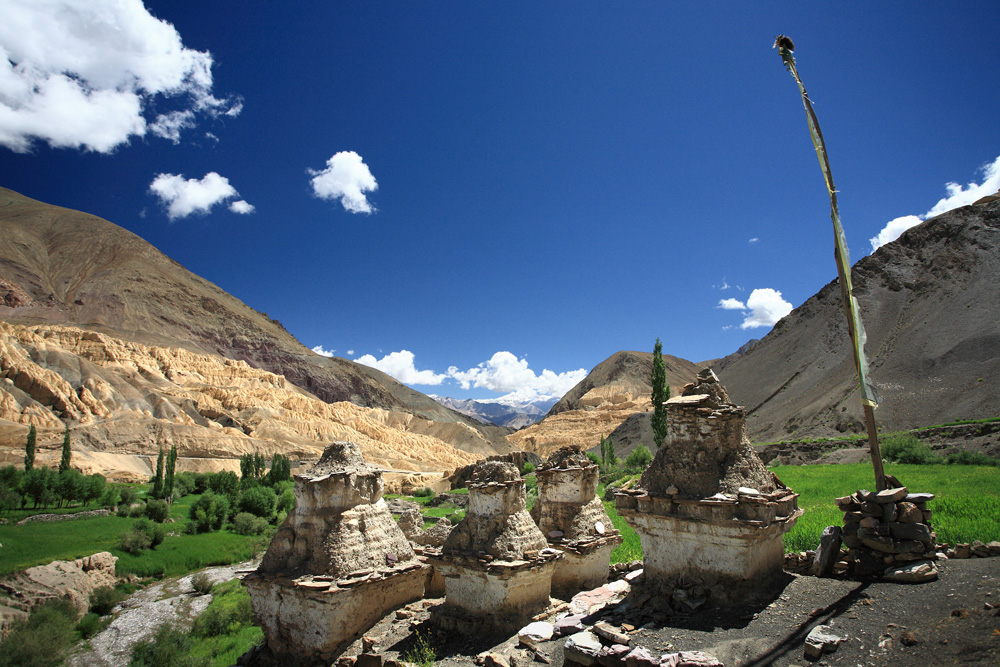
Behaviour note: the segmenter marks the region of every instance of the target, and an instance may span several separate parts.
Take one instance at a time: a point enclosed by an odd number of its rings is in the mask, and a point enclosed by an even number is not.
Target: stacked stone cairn
[[[859,577],[876,577],[880,576],[907,581],[918,581],[936,578],[936,571],[932,562],[936,557],[936,535],[930,526],[931,512],[925,505],[935,497],[929,493],[909,493],[905,486],[874,492],[863,489],[849,496],[837,498],[835,502],[844,513],[844,523],[840,538],[848,549],[848,574]]]
[[[383,499],[383,472],[368,465],[354,442],[334,442],[326,448],[320,460],[305,473],[295,474],[296,506],[279,529],[257,569],[242,580],[248,590],[254,615],[264,631],[267,648],[260,656],[261,664],[304,665],[327,665],[392,609],[422,598],[429,567],[416,559],[410,544],[393,519]]]
[[[704,604],[735,604],[750,599],[782,572],[783,554],[782,535],[792,527],[802,512],[797,506],[797,495],[783,485],[766,467],[753,450],[746,432],[744,409],[733,404],[713,371],[705,368],[681,395],[667,401],[668,436],[640,480],[639,488],[624,490],[616,494],[617,511],[635,528],[643,544],[645,585],[639,588],[632,603],[639,606],[653,600],[664,612],[693,610]]]
[[[614,529],[601,501],[596,494],[599,481],[599,469],[582,451],[573,447],[564,447],[551,455],[536,471],[539,496],[530,514],[550,545],[564,552],[564,558],[557,562],[552,580],[552,592],[556,596],[566,600],[579,591],[592,589],[606,582],[608,577],[611,551],[623,541],[620,532]]]
[[[445,582],[445,602],[433,611],[433,620],[440,628],[468,633],[515,631],[526,621],[549,606],[553,569],[563,553],[550,547],[526,509],[525,485],[516,466],[506,462],[489,461],[478,464],[469,482],[469,503],[466,516],[450,533],[438,555],[430,555]]]

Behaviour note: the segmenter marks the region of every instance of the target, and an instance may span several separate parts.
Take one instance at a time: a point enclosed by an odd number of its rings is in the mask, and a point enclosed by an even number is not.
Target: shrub
[[[119,538],[118,548],[130,554],[137,555],[146,549],[150,548],[152,544],[152,538],[145,532],[134,527],[128,531],[122,533]]]
[[[158,523],[163,523],[169,516],[169,504],[164,500],[148,500],[145,507],[145,516]]]
[[[191,532],[206,532],[220,529],[227,518],[230,508],[230,503],[227,497],[210,492],[206,492],[192,505],[189,511],[189,517],[194,527]]]
[[[276,503],[276,512],[286,514],[294,508],[296,502],[293,490],[289,488],[281,492]]]
[[[174,478],[174,492],[181,497],[191,494],[195,489],[195,481],[194,474],[189,472],[176,474]]]
[[[652,460],[653,457],[651,451],[640,443],[627,457],[625,461],[625,468],[633,470],[641,470],[646,468]]]
[[[156,632],[152,640],[139,642],[133,648],[129,667],[206,667],[212,663],[208,658],[203,656],[197,657],[191,656],[190,652],[193,646],[193,642],[189,635],[165,623]]]
[[[881,444],[882,456],[887,462],[905,464],[921,464],[940,463],[940,458],[926,444],[911,434],[904,434],[885,437]]]
[[[587,451],[586,455],[589,460],[595,464],[599,464],[600,460],[599,456],[595,453]]]
[[[118,488],[113,486],[107,486],[100,502],[103,507],[114,507],[120,504],[120,492]]]
[[[523,465],[521,471],[521,475],[525,476],[535,471],[535,465],[529,461],[526,461]]]
[[[102,624],[100,616],[96,613],[90,612],[83,616],[77,624],[76,629],[84,639],[88,639],[101,630]]]
[[[90,611],[101,616],[109,615],[113,609],[125,596],[123,592],[111,587],[103,586],[92,591],[89,597],[90,607]]]
[[[227,496],[231,499],[235,499],[239,492],[240,488],[240,479],[234,472],[228,471],[223,471],[210,476],[208,483],[209,487],[213,493]]]
[[[260,535],[267,529],[268,523],[266,519],[254,515],[246,512],[239,512],[233,520],[233,530],[239,534],[244,535]]]
[[[226,634],[230,634],[246,626],[252,625],[253,621],[249,594],[240,586],[233,587],[229,584],[222,584],[216,590],[216,595],[206,610],[196,619],[191,633],[204,637],[214,637]]]
[[[120,502],[127,507],[138,501],[138,491],[133,487],[125,486],[120,488]]]
[[[249,513],[259,517],[267,518],[273,514],[276,502],[276,498],[274,492],[270,487],[262,486],[253,486],[243,491],[239,498],[237,505],[240,511]]]
[[[139,503],[126,507],[126,515],[130,518],[146,518],[146,505]]]
[[[195,591],[200,594],[203,595],[210,593],[213,587],[213,584],[209,576],[204,572],[199,572],[192,577],[192,585]]]
[[[947,455],[946,463],[954,465],[972,465],[995,466],[1000,465],[1000,459],[993,458],[983,452],[973,452],[966,450],[960,450]]]
[[[431,497],[435,495],[434,491],[428,487],[423,487],[414,491],[413,494],[414,497]]]
[[[61,662],[62,655],[74,640],[74,627],[76,619],[76,609],[70,601],[64,598],[59,598],[48,602],[35,610],[25,622],[15,624],[12,630],[0,644],[0,667],[51,667]]]

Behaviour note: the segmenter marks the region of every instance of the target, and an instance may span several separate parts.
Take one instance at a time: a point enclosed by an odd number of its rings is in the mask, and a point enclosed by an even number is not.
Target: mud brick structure
[[[422,597],[429,567],[416,559],[410,544],[393,519],[383,499],[383,473],[366,463],[356,443],[336,442],[328,446],[319,461],[305,473],[295,475],[296,506],[275,535],[257,570],[244,578],[255,616],[264,631],[268,650],[275,662],[284,665],[327,665],[390,610]]]
[[[516,467],[509,463],[489,461],[478,464],[469,481],[469,504],[466,516],[450,533],[439,555],[434,556],[435,564],[445,581],[445,602],[434,611],[433,620],[442,628],[467,632],[516,630],[549,605],[553,570],[562,553],[550,547],[526,509],[525,485]]]
[[[539,496],[530,514],[552,548],[563,550],[564,558],[557,562],[552,579],[552,593],[556,596],[566,600],[579,591],[592,589],[606,582],[608,577],[611,551],[623,541],[621,535],[613,526],[596,492],[599,481],[599,468],[577,448],[567,447],[554,452],[536,471]]]
[[[671,600],[674,609],[691,610],[703,604],[729,604],[744,601],[782,572],[783,556],[782,534],[790,530],[802,512],[797,508],[797,495],[783,485],[766,467],[753,450],[746,433],[744,409],[733,404],[712,370],[705,368],[680,396],[667,401],[668,435],[641,479],[638,488],[616,493],[617,510],[634,528],[642,541],[646,589]]]
[[[848,550],[849,574],[862,577],[876,577],[903,564],[936,558],[936,535],[930,526],[931,512],[925,505],[935,497],[929,493],[909,493],[906,486],[875,492],[862,489],[851,495],[836,499],[836,504],[845,513],[841,539]]]

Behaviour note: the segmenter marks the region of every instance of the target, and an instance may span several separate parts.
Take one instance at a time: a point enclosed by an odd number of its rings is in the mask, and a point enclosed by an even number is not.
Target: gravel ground
[[[191,582],[195,573],[178,578],[161,581],[135,593],[122,602],[114,611],[116,617],[107,628],[80,646],[64,663],[70,667],[119,667],[128,663],[132,649],[138,642],[150,638],[163,623],[177,623],[190,625],[195,617],[206,609],[212,599],[212,595],[200,595],[195,592]],[[253,567],[251,562],[235,565],[203,569],[214,584],[237,578],[237,570]]]
[[[716,656],[729,667],[800,666],[815,664],[826,666],[879,666],[1000,665],[1000,558],[941,561],[939,580],[923,584],[865,583],[843,579],[787,575],[769,596],[756,604],[725,610],[712,609],[685,616],[674,616],[662,625],[645,626],[631,635],[631,646],[644,646],[656,655],[680,651],[700,650]],[[539,667],[542,663],[524,648],[518,648],[516,637],[460,637],[436,631],[427,621],[431,600],[406,606],[401,620],[394,611],[366,635],[377,639],[376,650],[385,656],[397,658],[413,651],[417,631],[433,646],[440,666],[471,665],[478,653],[490,651],[506,657],[510,665]],[[804,657],[804,639],[811,629],[819,624],[831,625],[834,633],[846,638],[836,651],[813,663]],[[539,644],[539,648],[554,667],[563,665],[563,638]],[[354,656],[362,649],[360,640],[345,653]],[[616,625],[615,609],[605,614]]]

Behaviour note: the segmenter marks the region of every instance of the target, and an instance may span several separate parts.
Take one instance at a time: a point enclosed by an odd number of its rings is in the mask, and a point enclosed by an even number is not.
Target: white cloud
[[[745,310],[746,306],[743,302],[733,298],[719,300],[718,308],[730,310]]]
[[[748,241],[749,244],[754,244],[758,243],[760,239],[757,237],[752,237],[754,238],[750,238]]]
[[[872,252],[898,238],[908,229],[928,219],[962,206],[968,205],[983,197],[997,193],[1000,188],[1000,155],[994,161],[981,167],[984,178],[982,184],[971,183],[966,187],[951,181],[945,185],[948,196],[939,200],[931,209],[921,216],[909,215],[896,218],[887,223],[877,236],[870,239]]]
[[[326,357],[333,357],[335,353],[335,350],[325,350],[322,345],[318,345],[310,349],[317,354]]]
[[[508,351],[499,351],[492,356],[490,360],[466,371],[461,371],[453,366],[448,369],[448,375],[457,381],[463,389],[482,388],[505,393],[520,400],[532,400],[549,397],[561,397],[586,376],[587,372],[584,368],[573,371],[558,373],[545,369],[538,375],[530,369],[527,360],[518,358]]]
[[[783,299],[780,292],[770,288],[754,289],[747,300],[746,307],[750,312],[741,325],[741,329],[746,329],[759,327],[772,326],[779,320],[793,310],[792,304]]]
[[[433,385],[440,385],[447,376],[443,374],[438,374],[428,370],[416,370],[414,363],[414,354],[406,349],[398,352],[392,352],[378,360],[374,356],[367,354],[357,358],[356,362],[375,368],[406,384]]]
[[[150,185],[150,191],[157,195],[163,204],[167,206],[167,212],[170,219],[184,218],[194,213],[207,213],[215,205],[240,196],[226,178],[214,172],[209,172],[201,180],[193,179],[185,180],[182,175],[166,174],[158,174]],[[230,209],[238,213],[251,213],[254,207],[241,200],[231,203]]]
[[[356,352],[352,349],[353,350],[348,350],[347,353],[349,356],[353,356],[355,353]]]
[[[145,136],[146,132],[178,142],[181,130],[194,124],[195,113],[211,116],[239,114],[240,103],[212,97],[212,54],[185,48],[174,26],[151,15],[139,0],[33,0],[29,2],[0,1],[0,140],[0,144],[16,152],[29,152],[37,139],[54,147],[79,148],[107,153],[136,136]],[[147,121],[147,112],[154,98],[159,106],[178,106]]]
[[[353,213],[371,213],[375,210],[363,193],[377,191],[377,182],[359,154],[353,151],[343,151],[335,154],[328,160],[325,168],[319,171],[308,169],[307,171],[312,177],[311,182],[315,195],[324,199],[339,200],[346,210]]]
[[[919,224],[923,221],[920,217],[913,215],[908,215],[893,219],[882,229],[876,237],[870,239],[872,251],[876,250],[884,245],[897,239],[907,230]]]

